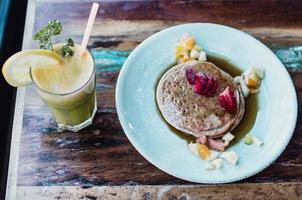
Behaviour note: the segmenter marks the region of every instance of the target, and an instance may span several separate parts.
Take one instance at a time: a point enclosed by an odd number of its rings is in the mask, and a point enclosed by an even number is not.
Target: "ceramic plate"
[[[222,183],[236,181],[249,177],[259,172],[267,167],[280,156],[286,147],[293,133],[297,117],[297,100],[295,90],[289,74],[278,58],[263,44],[251,36],[238,30],[223,25],[204,23],[194,23],[172,27],[154,34],[143,42],[132,52],[123,66],[118,79],[116,93],[116,102],[118,115],[123,128],[127,136],[133,145],[147,160],[160,169],[173,176],[189,181],[201,183]],[[257,95],[258,107],[255,121],[250,132],[264,141],[264,145],[260,147],[253,145],[249,146],[240,141],[227,149],[236,151],[239,156],[238,164],[236,167],[228,165],[225,161],[221,170],[206,171],[203,166],[207,163],[188,151],[187,141],[176,135],[168,126],[161,116],[157,107],[155,96],[156,86],[161,76],[174,61],[174,50],[177,39],[186,34],[194,36],[196,43],[201,45],[208,54],[215,54],[225,58],[243,71],[252,66],[256,66],[265,70],[265,76],[260,88],[261,92]]]

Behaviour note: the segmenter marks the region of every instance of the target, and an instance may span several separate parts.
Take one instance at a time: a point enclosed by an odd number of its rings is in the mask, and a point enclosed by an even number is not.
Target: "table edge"
[[[22,88],[17,88],[17,92],[16,96],[14,113],[12,133],[9,159],[8,170],[6,190],[6,194],[5,199],[8,200],[14,200],[16,196],[17,192],[17,178],[18,168],[19,152],[20,140],[22,132],[23,117],[24,105],[24,99],[25,95],[26,87],[20,87]],[[23,38],[22,49],[29,48],[34,24],[34,17],[35,4],[34,0],[29,0],[27,4],[26,20],[25,22]]]

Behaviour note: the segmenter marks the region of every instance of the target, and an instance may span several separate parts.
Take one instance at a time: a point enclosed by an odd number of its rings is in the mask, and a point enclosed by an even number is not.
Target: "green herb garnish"
[[[49,21],[47,25],[39,30],[38,31],[34,36],[33,39],[36,41],[38,41],[41,49],[45,49],[49,50],[54,51],[52,42],[52,38],[57,35],[59,35],[62,31],[62,26],[60,22],[56,20],[51,20],[53,21]],[[74,52],[73,51],[70,47],[74,47],[74,43],[72,39],[70,38],[69,37],[66,41],[66,42],[62,48],[59,52],[61,53],[63,57],[69,56],[73,56]]]
[[[50,20],[46,26],[41,28],[34,36],[33,39],[39,42],[41,50],[42,49],[47,49],[53,51],[52,41],[51,38],[56,35],[60,34],[62,31],[62,26],[60,22],[56,20],[52,20],[51,22]]]
[[[69,39],[66,39],[66,43],[64,45],[61,50],[61,53],[63,57],[69,56],[73,56],[74,52],[73,51],[70,47],[74,47],[75,45],[74,46],[74,42],[71,38],[67,38]]]

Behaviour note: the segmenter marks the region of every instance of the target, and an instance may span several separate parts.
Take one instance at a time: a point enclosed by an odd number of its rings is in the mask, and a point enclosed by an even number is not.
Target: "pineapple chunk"
[[[195,50],[199,52],[203,49],[199,46],[197,45],[196,44],[193,48],[193,50]]]
[[[264,77],[264,70],[259,68],[253,67],[252,68],[253,72],[255,72],[260,79],[263,79]]]
[[[247,86],[255,88],[257,88],[259,84],[259,78],[256,73],[252,72],[254,73],[251,73],[245,76],[245,79]]]
[[[220,158],[218,158],[214,160],[210,163],[213,164],[215,167],[215,169],[220,169],[222,166],[222,159]]]
[[[235,151],[230,151],[228,152],[223,152],[221,155],[222,158],[224,159],[230,164],[234,166],[236,166],[238,160],[238,156],[237,153],[233,152]]]
[[[188,147],[189,151],[198,156],[199,155],[198,152],[197,143],[192,143],[188,144]]]
[[[203,61],[207,61],[206,53],[203,51],[201,51],[199,55],[199,56],[198,60]]]
[[[258,138],[256,136],[252,136],[252,139],[254,143],[258,146],[262,146],[263,145],[263,141],[262,141]]]
[[[192,50],[195,44],[195,41],[193,37],[190,37],[184,40],[184,45],[187,51],[188,50]]]
[[[211,154],[211,152],[207,146],[202,144],[197,144],[198,153],[199,157],[203,160],[205,160],[209,158]]]
[[[218,153],[219,152],[210,150],[210,156],[206,159],[210,161],[217,159],[216,158],[218,157]]]
[[[213,160],[217,158],[218,154],[217,152],[215,153],[214,151],[210,151],[207,146],[203,145],[204,144],[195,143],[192,143],[188,144],[188,147],[189,151],[198,156],[202,159],[205,160]]]
[[[205,167],[206,170],[211,170],[220,169],[222,166],[222,159],[220,158],[218,158],[206,164]]]
[[[205,166],[205,169],[208,170],[215,170],[216,169],[215,165],[211,163],[207,163]]]
[[[197,50],[193,49],[190,51],[190,58],[197,59],[199,58],[200,54]]]
[[[189,54],[189,51],[187,50],[182,46],[176,46],[175,51],[175,55],[176,59],[185,57],[186,55],[188,58]]]
[[[230,144],[229,143],[236,137],[229,132],[223,136],[222,139],[224,142],[224,143],[226,146]]]
[[[225,141],[230,141],[234,139],[236,137],[234,135],[229,132],[223,136],[222,139]]]

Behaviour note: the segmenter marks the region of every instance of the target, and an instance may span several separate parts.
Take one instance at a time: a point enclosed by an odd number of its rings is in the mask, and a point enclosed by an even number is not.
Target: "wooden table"
[[[77,133],[67,132],[58,132],[50,113],[31,86],[18,89],[13,131],[8,184],[7,191],[7,199],[93,199],[247,199],[302,199],[302,124],[301,120],[302,78],[302,2],[272,1],[174,1],[102,1],[89,45],[92,49],[96,60],[98,109],[93,125]],[[135,47],[146,38],[154,33],[171,26],[188,22],[209,22],[225,24],[242,30],[251,34],[266,44],[277,54],[289,71],[295,85],[299,101],[299,117],[295,132],[288,146],[279,159],[261,173],[236,183],[220,185],[207,185],[195,184],[178,179],[167,174],[158,169],[144,159],[134,148],[125,135],[120,125],[115,108],[115,85],[121,66],[131,51]],[[25,29],[23,49],[32,48],[37,45],[32,41],[32,36],[35,31],[50,20],[57,19],[63,23],[63,36],[58,39],[70,36],[79,42],[82,37],[92,1],[68,0],[63,1],[55,0],[29,0]]]

